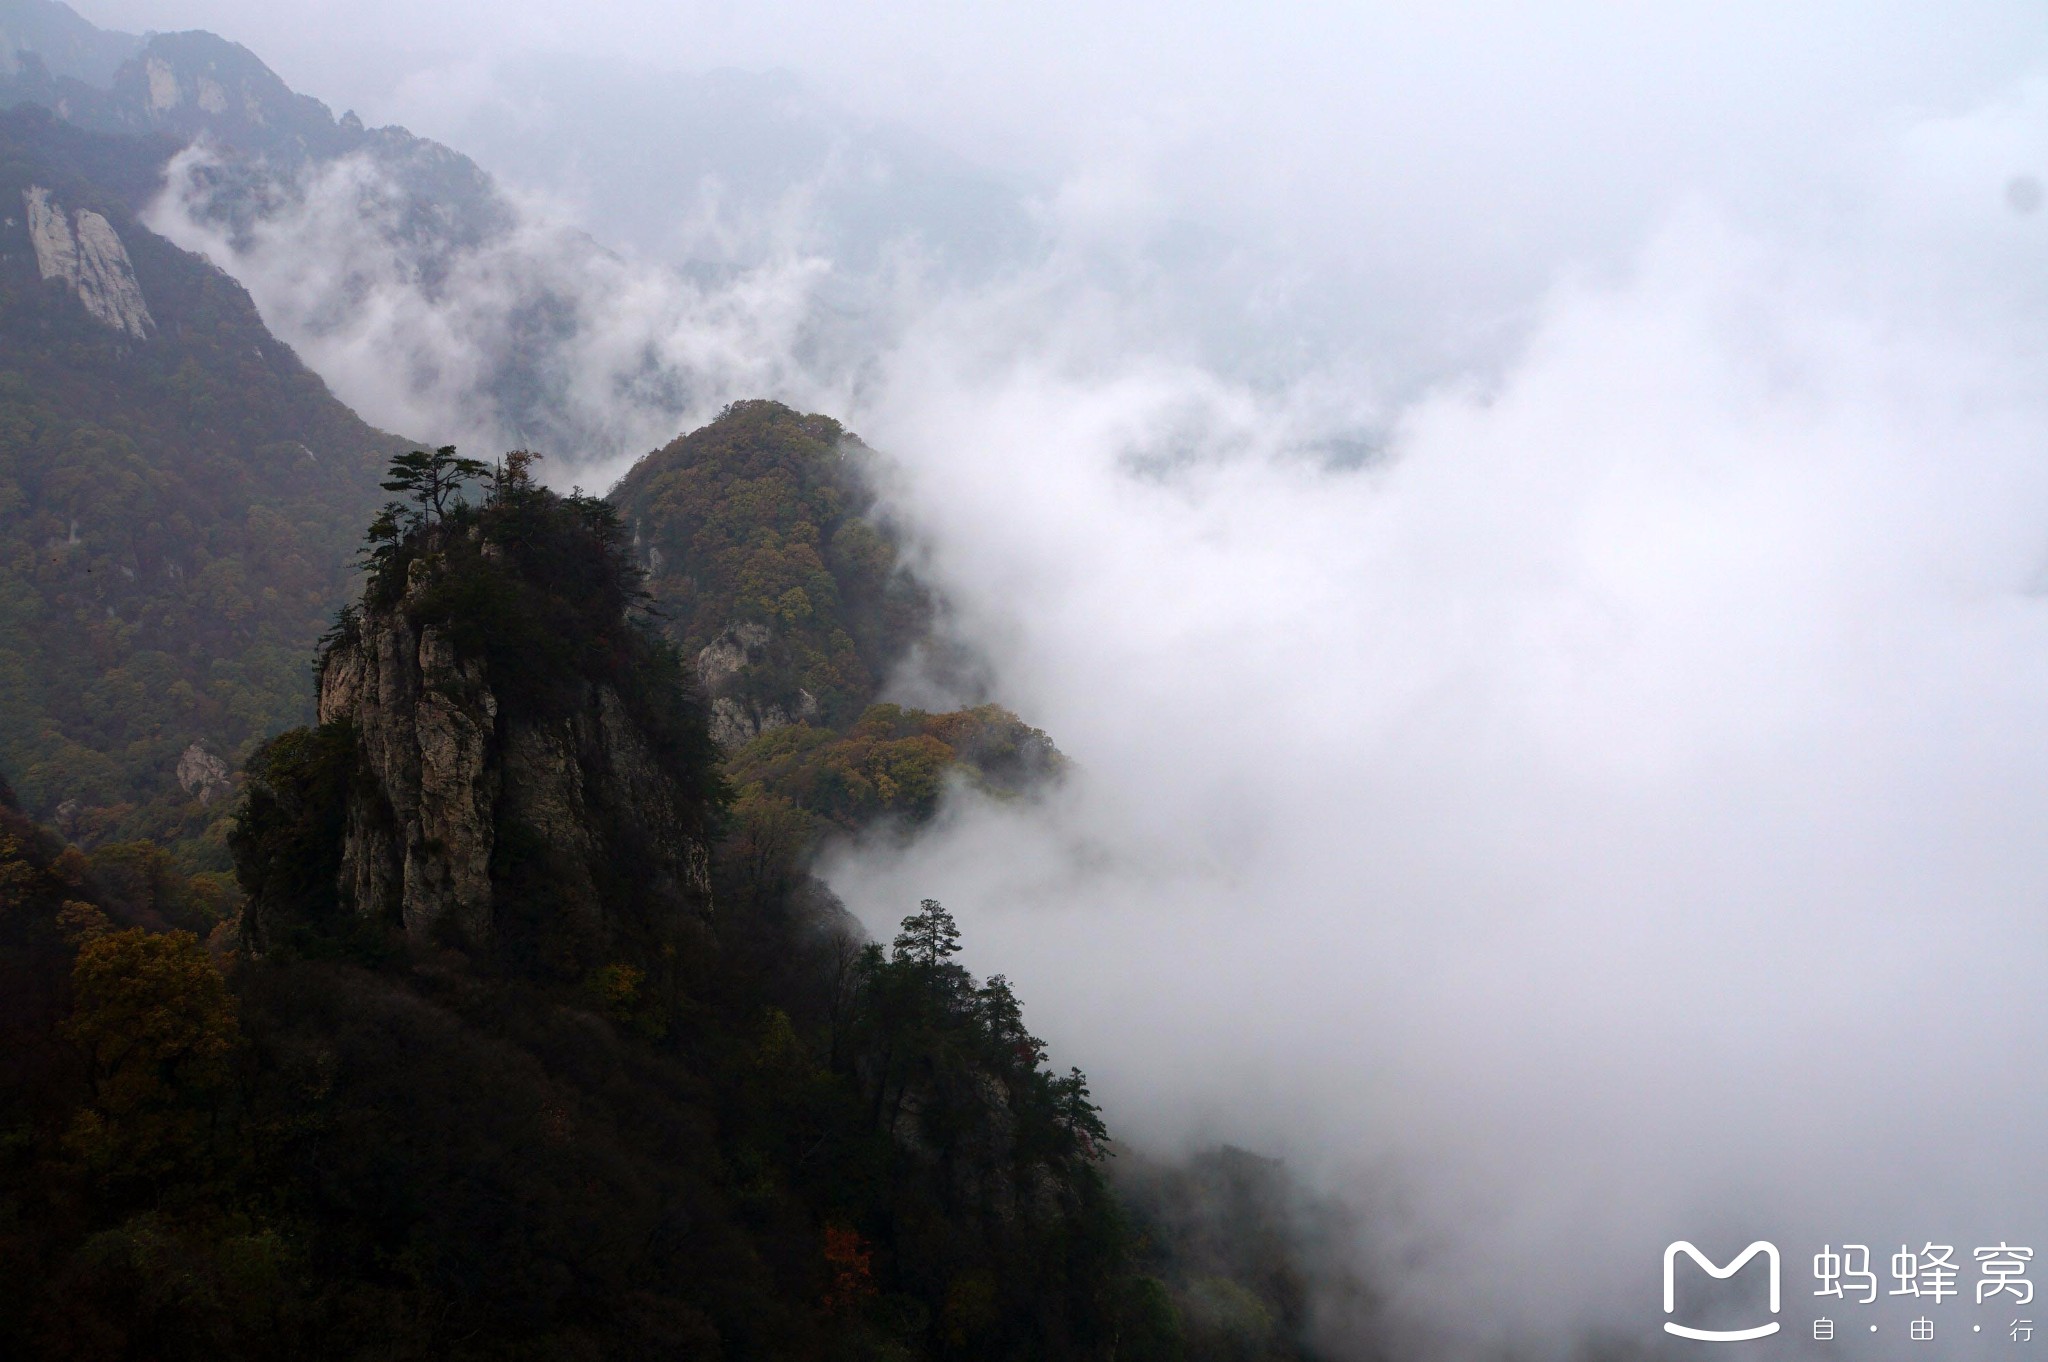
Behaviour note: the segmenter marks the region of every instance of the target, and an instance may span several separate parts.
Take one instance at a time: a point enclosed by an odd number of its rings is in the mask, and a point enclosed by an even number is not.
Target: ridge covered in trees
[[[208,888],[160,864],[151,897],[133,897],[134,870],[41,830],[0,794],[0,1353],[39,1357],[380,1358],[1200,1359],[1301,1357],[1306,1278],[1264,1240],[1251,1276],[1231,1254],[1242,1206],[1186,1221],[1159,1176],[1127,1213],[1104,1173],[1113,1146],[1081,1072],[1053,1068],[1008,981],[962,968],[958,924],[939,902],[921,902],[888,948],[866,940],[790,846],[782,865],[689,922],[574,974],[527,954],[455,947],[353,899],[336,863],[375,771],[349,723],[281,734],[258,755],[233,844],[251,919],[202,940]],[[608,504],[535,486],[518,457],[484,473],[445,450],[393,465],[394,503],[371,527],[365,592],[322,646],[329,660],[409,610],[454,641],[453,673],[502,690],[504,723],[555,722],[604,685],[688,730],[649,743],[727,861],[738,832],[690,673],[650,628],[626,535]],[[560,909],[554,891],[511,876],[499,882],[499,911],[526,922]]]
[[[800,691],[811,695],[819,721],[835,729],[853,720],[875,696],[898,661],[929,634],[934,604],[925,589],[900,566],[897,543],[877,517],[867,477],[875,455],[833,420],[767,401],[735,402],[714,421],[639,460],[611,493],[646,569],[649,591],[679,645],[693,658],[737,625],[765,631],[759,655],[748,657],[734,693],[751,704],[798,712]]]
[[[1054,1074],[1003,979],[976,980],[957,964],[957,930],[940,904],[922,904],[890,951],[864,943],[818,884],[794,873],[779,912],[711,913],[703,931],[668,940],[682,987],[653,988],[652,959],[618,961],[567,979],[516,958],[464,955],[367,931],[368,949],[326,950],[321,926],[360,907],[281,892],[325,879],[346,818],[347,736],[314,728],[279,737],[265,749],[234,847],[252,911],[313,917],[311,934],[267,931],[262,951],[130,926],[95,904],[86,860],[26,826],[9,844],[4,926],[26,979],[9,1018],[13,1054],[39,1057],[10,1073],[0,1238],[9,1284],[0,1347],[37,1356],[592,1357],[1103,1357],[1123,1329],[1123,1232],[1100,1168],[1107,1136],[1078,1072]],[[410,603],[428,611],[529,708],[568,703],[557,667],[668,695],[667,713],[694,714],[690,679],[633,620],[638,585],[609,507],[501,473],[480,500],[432,500],[379,521],[363,603],[326,646]],[[702,732],[659,758],[717,818],[724,792]],[[544,642],[530,624],[575,620],[571,636]],[[583,562],[588,574],[533,570]]]

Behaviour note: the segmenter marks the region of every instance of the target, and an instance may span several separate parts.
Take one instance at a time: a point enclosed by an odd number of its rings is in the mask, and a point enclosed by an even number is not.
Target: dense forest
[[[913,906],[888,948],[870,942],[805,867],[806,836],[767,845],[736,799],[692,667],[652,614],[629,530],[607,501],[546,491],[519,455],[488,469],[444,451],[396,460],[385,485],[400,495],[370,527],[364,592],[320,644],[320,723],[278,735],[253,754],[230,840],[245,908],[228,928],[217,891],[160,863],[146,893],[131,865],[78,851],[8,806],[1,818],[0,1350],[45,1357],[351,1357],[1199,1358],[1304,1356],[1314,1272],[1289,1237],[1289,1191],[1258,1161],[1150,1174],[1120,1201],[1107,1174],[1114,1148],[1080,1071],[1052,1065],[1007,981],[964,971],[953,917],[936,901]],[[763,797],[845,824],[861,810],[820,796],[817,769],[757,752],[733,768]],[[929,726],[971,751],[971,731],[1007,728],[988,713],[933,725],[887,708],[869,709],[827,747]]]
[[[929,594],[900,567],[897,544],[875,516],[868,482],[875,455],[828,417],[798,413],[776,402],[734,403],[718,419],[638,461],[612,495],[640,553],[652,599],[678,643],[693,657],[711,662],[713,699],[730,699],[739,737],[759,730],[764,715],[811,718],[837,728],[857,716],[907,650],[928,638],[934,606]]]

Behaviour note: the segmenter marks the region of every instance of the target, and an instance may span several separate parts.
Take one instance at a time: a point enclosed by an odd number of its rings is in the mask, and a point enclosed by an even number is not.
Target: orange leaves
[[[886,812],[925,817],[935,808],[945,772],[953,764],[953,751],[939,740],[922,734],[907,738],[876,744],[862,752],[844,768],[850,783],[865,780],[872,789],[874,801]]]
[[[640,1001],[640,986],[645,978],[645,971],[625,963],[614,963],[593,971],[588,980],[589,989],[605,1013],[617,1020],[627,1020],[633,1015]]]
[[[873,1277],[873,1248],[854,1228],[829,1224],[824,1231],[824,1256],[832,1277],[832,1285],[823,1298],[823,1306],[828,1313],[837,1314],[851,1313],[876,1293]]]
[[[926,731],[934,717],[890,704],[870,707],[853,727],[841,734],[797,726],[772,732],[734,755],[728,770],[741,789],[771,793],[813,814],[854,829],[884,815],[921,819],[935,811],[947,774],[957,766],[957,754],[947,743]]]
[[[90,903],[67,899],[62,904],[56,918],[56,924],[60,935],[69,945],[82,946],[112,933],[114,929],[107,915],[98,907]]]

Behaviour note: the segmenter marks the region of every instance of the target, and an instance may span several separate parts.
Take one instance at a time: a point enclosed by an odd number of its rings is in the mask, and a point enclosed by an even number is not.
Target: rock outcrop
[[[495,772],[486,769],[486,750],[495,731],[497,707],[477,662],[461,663],[436,630],[415,630],[399,609],[361,622],[356,639],[331,652],[320,674],[319,719],[324,723],[347,720],[354,728],[370,786],[351,803],[343,863],[343,899],[369,918],[402,920],[408,937],[429,941],[444,921],[473,941],[489,937],[492,901],[489,869],[494,843]]]
[[[550,948],[581,969],[620,955],[623,937],[643,934],[650,917],[682,918],[710,911],[709,854],[689,814],[689,802],[611,685],[584,683],[579,703],[566,715],[524,714],[501,702],[485,659],[461,654],[444,630],[415,621],[410,610],[433,570],[425,561],[414,565],[412,587],[394,608],[366,613],[326,657],[319,676],[319,719],[351,726],[363,766],[349,806],[341,867],[341,898],[362,916],[399,923],[415,944],[455,944],[478,949],[505,944],[508,899],[545,896],[546,904],[518,903],[510,911],[523,924],[543,915]]]
[[[51,200],[50,190],[33,185],[24,192],[28,228],[41,276],[46,280],[60,280],[71,288],[89,313],[102,322],[139,340],[148,338],[156,329],[126,250],[111,224],[99,213],[82,208],[72,215]]]
[[[181,789],[203,806],[210,804],[213,800],[232,791],[233,783],[228,765],[220,758],[210,753],[198,742],[193,742],[182,752],[175,769],[175,777]]]
[[[375,954],[398,945],[429,952],[449,947],[527,978],[585,982],[601,970],[638,980],[669,969],[690,941],[704,939],[712,898],[710,845],[723,789],[688,664],[634,616],[636,577],[609,507],[588,498],[561,498],[532,483],[521,458],[510,459],[481,506],[427,504],[406,523],[388,516],[361,604],[344,612],[319,655],[318,728],[282,734],[250,758],[248,802],[233,839],[248,902],[242,936],[258,956],[280,947]],[[476,476],[441,450],[434,476]]]
[[[710,700],[710,734],[721,749],[735,749],[761,734],[799,722],[815,722],[820,716],[819,704],[811,692],[799,686],[789,698],[761,695],[759,684],[749,684],[774,661],[774,633],[764,624],[736,621],[698,652],[697,667],[700,684]]]

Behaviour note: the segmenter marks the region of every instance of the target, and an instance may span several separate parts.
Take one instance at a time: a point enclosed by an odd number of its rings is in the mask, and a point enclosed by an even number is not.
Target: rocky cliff
[[[517,454],[492,471],[443,451],[394,459],[385,487],[406,494],[371,525],[366,589],[321,648],[319,725],[279,735],[248,762],[233,852],[246,897],[237,972],[294,1141],[274,1182],[296,1191],[313,1168],[299,1234],[322,1289],[393,1303],[308,1335],[366,1340],[351,1356],[773,1357],[799,1359],[1110,1358],[1123,1329],[1120,1234],[1100,1167],[1106,1135],[1080,1072],[1054,1073],[1004,979],[978,980],[957,963],[958,924],[927,900],[885,953],[805,871],[806,839],[769,840],[728,798],[693,655],[653,629],[631,539],[609,503],[540,489]],[[374,1298],[391,1262],[417,1261],[416,1283]],[[827,732],[799,721],[756,740]],[[416,1348],[413,1320],[448,1321]]]
[[[33,185],[23,193],[28,227],[41,278],[63,282],[76,293],[86,310],[104,324],[142,341],[155,330],[155,324],[136,280],[133,265],[118,234],[104,216],[87,208],[72,213],[53,203],[48,189]]]
[[[778,641],[768,625],[752,621],[736,621],[696,653],[699,680],[711,700],[711,735],[722,749],[738,748],[761,734],[797,723],[818,721],[821,713],[815,696],[799,685],[791,696],[765,698],[749,694],[749,683],[777,665]]]
[[[628,820],[650,878],[638,885],[647,902],[699,914],[710,911],[707,847],[692,830],[683,790],[666,772],[613,686],[593,682],[570,713],[517,715],[500,704],[485,660],[461,655],[443,630],[416,622],[406,606],[420,594],[418,587],[396,606],[361,617],[355,635],[330,652],[320,673],[321,722],[346,722],[355,731],[367,778],[351,807],[342,864],[343,894],[366,916],[401,920],[408,939],[488,944],[496,930],[494,871],[508,824],[546,848],[559,896],[554,905],[584,942],[602,955],[620,933],[606,911],[603,888],[622,849],[608,844]]]
[[[347,613],[320,659],[319,710],[342,830],[332,890],[339,914],[399,936],[414,950],[451,947],[549,977],[576,979],[617,962],[644,968],[701,925],[712,909],[707,834],[717,779],[701,706],[679,656],[631,620],[632,570],[607,535],[614,523],[601,504],[502,483],[482,506],[411,528],[377,569],[360,607]],[[286,939],[292,910],[255,885],[246,934],[259,952]],[[257,779],[281,785],[273,764],[256,763]]]

